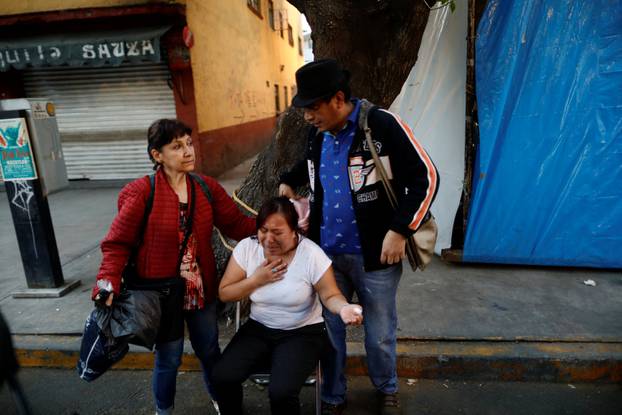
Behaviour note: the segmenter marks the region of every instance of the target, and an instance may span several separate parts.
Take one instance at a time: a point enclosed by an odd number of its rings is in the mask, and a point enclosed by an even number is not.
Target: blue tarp
[[[520,264],[563,265],[614,268],[622,268],[622,0],[578,1],[574,0],[518,1],[490,0],[478,28],[476,47],[476,77],[480,138],[476,162],[474,182],[463,255],[465,261]]]

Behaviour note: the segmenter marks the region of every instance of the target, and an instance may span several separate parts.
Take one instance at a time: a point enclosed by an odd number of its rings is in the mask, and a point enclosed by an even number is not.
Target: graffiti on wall
[[[28,220],[33,241],[35,240],[34,227],[32,220],[31,209],[31,202],[34,196],[34,190],[28,181],[25,180],[21,181],[16,181],[8,182],[13,188],[13,196],[10,202],[11,204],[28,216]],[[33,243],[32,245],[34,249],[35,258],[38,258],[37,244]]]
[[[267,112],[261,109],[266,109],[266,99],[264,95],[252,90],[245,90],[231,93],[229,97],[229,104],[232,109],[233,118],[234,118],[240,122],[247,122],[260,119],[266,116]]]

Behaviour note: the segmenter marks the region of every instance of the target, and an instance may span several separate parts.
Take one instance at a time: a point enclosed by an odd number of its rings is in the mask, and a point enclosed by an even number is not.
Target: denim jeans
[[[339,254],[330,256],[337,284],[346,299],[350,301],[355,291],[363,309],[366,353],[369,376],[376,389],[383,393],[393,393],[397,391],[398,384],[396,369],[396,341],[397,321],[396,294],[402,271],[401,263],[382,270],[366,272],[363,267],[363,255]],[[345,326],[340,317],[325,309],[323,313],[331,342],[335,350],[322,360],[323,370],[322,401],[333,404],[339,404],[345,402],[346,388],[346,379],[343,372],[346,360]]]
[[[202,366],[204,380],[209,394],[215,399],[210,383],[211,371],[220,356],[220,349],[218,343],[217,308],[216,301],[199,310],[185,311],[183,315],[188,328],[191,345]],[[174,341],[156,344],[155,365],[152,380],[152,386],[156,404],[157,413],[162,414],[172,413],[176,389],[176,380],[178,369],[181,363],[184,344],[184,337]]]

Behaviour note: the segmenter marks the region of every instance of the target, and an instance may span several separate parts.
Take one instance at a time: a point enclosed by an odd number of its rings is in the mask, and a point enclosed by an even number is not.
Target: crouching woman
[[[257,235],[243,240],[236,246],[219,288],[221,301],[237,301],[250,296],[251,304],[250,318],[235,335],[214,368],[212,380],[222,415],[242,414],[242,382],[255,371],[268,369],[271,374],[269,393],[272,414],[296,414],[300,413],[299,394],[303,383],[313,370],[328,342],[320,301],[332,312],[340,315],[345,324],[360,324],[362,320],[362,307],[348,303],[337,287],[329,258],[316,244],[298,233],[298,216],[294,207],[287,198],[279,197],[270,200],[263,205],[257,217]]]

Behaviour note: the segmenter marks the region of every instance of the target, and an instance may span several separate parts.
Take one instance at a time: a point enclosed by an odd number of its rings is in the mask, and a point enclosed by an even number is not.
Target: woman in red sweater
[[[187,325],[192,346],[203,367],[204,378],[208,391],[212,394],[209,378],[212,366],[220,356],[216,309],[217,286],[215,260],[211,243],[213,225],[231,239],[240,240],[255,233],[255,220],[244,216],[216,180],[206,176],[200,176],[210,190],[211,202],[195,178],[188,174],[194,170],[195,158],[190,128],[176,120],[163,119],[153,122],[148,131],[148,151],[156,172],[152,208],[145,226],[141,233],[147,203],[151,193],[150,178],[146,176],[130,183],[123,188],[118,198],[118,213],[101,245],[103,258],[92,295],[95,300],[109,305],[120,292],[122,273],[133,251],[138,246],[135,259],[137,277],[124,282],[133,288],[156,289],[166,294],[162,302],[162,317],[156,342],[156,357],[152,382],[157,414],[171,414],[174,404],[177,372],[183,351],[184,333],[184,319]]]

